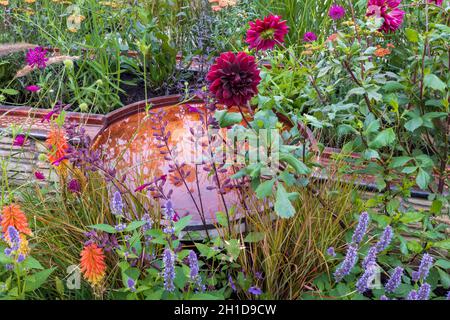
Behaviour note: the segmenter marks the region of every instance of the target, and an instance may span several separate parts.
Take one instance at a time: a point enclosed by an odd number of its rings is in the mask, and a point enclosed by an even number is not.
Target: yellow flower
[[[81,15],[72,14],[74,15],[70,15],[67,19],[68,24],[69,23],[78,24],[78,25],[82,23],[81,22],[85,20],[85,16]]]
[[[0,4],[1,6],[5,6],[5,7],[9,5],[9,1],[7,0],[0,0]]]
[[[26,3],[31,4],[35,3],[37,1],[35,0],[25,0]]]

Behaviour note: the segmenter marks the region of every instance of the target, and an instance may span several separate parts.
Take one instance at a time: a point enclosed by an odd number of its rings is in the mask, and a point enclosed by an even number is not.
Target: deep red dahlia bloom
[[[258,93],[257,87],[261,81],[260,72],[256,65],[255,58],[243,52],[236,54],[229,52],[221,54],[216,60],[215,64],[211,67],[207,75],[207,79],[210,84],[209,87],[210,92],[214,94],[219,103],[229,106],[245,106],[249,100]]]
[[[286,24],[286,20],[281,20],[281,17],[274,15],[269,15],[262,20],[258,19],[249,22],[250,28],[247,32],[246,37],[246,42],[250,45],[250,49],[255,48],[258,50],[262,50],[273,49],[276,43],[283,43],[285,35],[289,32],[289,28]]]
[[[385,19],[382,26],[381,25],[380,31],[387,33],[396,31],[402,23],[405,12],[397,7],[401,4],[401,0],[368,0],[368,6],[366,16],[374,16]]]

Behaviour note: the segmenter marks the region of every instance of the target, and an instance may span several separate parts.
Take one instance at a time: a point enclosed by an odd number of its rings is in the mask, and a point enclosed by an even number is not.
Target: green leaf
[[[36,269],[43,270],[44,268],[39,261],[32,257],[33,256],[28,256],[24,262],[23,261],[24,266],[28,268],[29,269]]]
[[[438,268],[437,268],[440,278],[442,286],[447,289],[450,287],[450,275],[446,272]]]
[[[8,88],[9,89],[0,89],[0,90],[3,94],[10,95],[15,95],[19,94],[19,90],[18,92],[17,90]]]
[[[390,163],[389,167],[392,168],[396,168],[404,166],[407,162],[408,162],[413,158],[406,156],[401,156],[399,157],[394,157]]]
[[[142,226],[147,222],[144,221],[133,221],[126,227],[125,231],[132,231]]]
[[[250,243],[262,241],[263,240],[265,236],[263,232],[251,232],[245,237],[244,242]]]
[[[216,215],[217,222],[222,226],[227,227],[228,225],[228,220],[225,213],[223,212],[217,212]]]
[[[226,110],[219,110],[215,112],[215,117],[219,123],[220,127],[224,128],[227,127],[231,126],[235,124],[239,124],[243,119],[242,115],[239,113],[233,112],[229,112]]]
[[[295,208],[292,205],[288,197],[288,194],[284,188],[282,184],[278,184],[277,188],[275,205],[274,206],[275,211],[277,215],[283,218],[288,218],[294,216],[295,212]]]
[[[187,226],[188,226],[192,218],[191,214],[186,216],[182,218],[178,220],[180,221],[175,222],[174,227],[176,235],[177,234],[181,231]]]
[[[438,259],[435,263],[435,265],[440,267],[444,269],[450,269],[450,261],[448,260],[442,259]]]
[[[34,291],[40,287],[48,278],[56,268],[54,266],[53,268],[47,269],[28,276],[25,279],[25,291],[28,292]]]
[[[431,177],[426,171],[421,168],[419,168],[418,174],[416,178],[416,182],[418,186],[422,189],[426,189],[430,181]]]
[[[423,119],[420,117],[415,117],[413,118],[407,122],[406,122],[404,126],[407,130],[411,132],[415,131],[415,130],[423,125]]]
[[[405,31],[406,39],[407,37],[408,41],[415,43],[419,42],[419,33],[415,30],[408,28],[406,28]]]
[[[370,148],[379,148],[387,146],[391,144],[395,141],[396,137],[394,130],[391,128],[387,128],[389,129],[384,130],[377,135],[373,141],[369,144]]]
[[[258,199],[262,199],[272,194],[273,194],[273,187],[275,182],[275,178],[270,180],[265,181],[259,185],[255,191],[256,195]]]
[[[415,253],[421,253],[422,251],[422,247],[419,242],[415,240],[412,240],[407,242],[407,246],[409,250]]]
[[[409,223],[418,222],[422,220],[424,216],[425,215],[419,212],[406,212],[400,219],[401,222],[405,223]]]
[[[443,92],[444,92],[446,88],[446,84],[437,77],[437,76],[433,74],[429,74],[424,77],[424,86],[429,88]]]
[[[445,239],[447,240],[443,240],[438,242],[433,243],[433,247],[442,248],[440,249],[450,250],[450,239]]]
[[[223,298],[207,293],[196,293],[189,299],[194,300],[223,300]]]
[[[106,224],[98,224],[89,226],[91,228],[102,231],[109,233],[115,233],[117,232],[115,228],[113,226]]]
[[[279,160],[287,163],[293,167],[298,174],[307,174],[311,171],[310,170],[305,164],[296,158],[291,154],[285,153],[281,153],[279,156]]]

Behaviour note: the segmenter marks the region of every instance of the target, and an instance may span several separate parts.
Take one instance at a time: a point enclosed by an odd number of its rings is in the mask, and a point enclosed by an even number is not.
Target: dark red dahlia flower
[[[286,24],[286,20],[281,20],[281,17],[274,15],[269,15],[262,20],[258,19],[254,21],[249,22],[250,28],[247,32],[246,37],[246,42],[250,45],[250,49],[255,48],[258,50],[263,50],[272,49],[276,43],[284,43],[284,36],[289,32],[289,28]]]
[[[229,52],[221,54],[216,60],[215,64],[211,67],[207,75],[207,79],[210,84],[209,87],[210,92],[214,94],[219,103],[229,106],[242,106],[246,105],[248,101],[258,93],[257,87],[261,81],[260,72],[256,65],[255,58],[243,52],[236,54]]]
[[[383,24],[379,30],[387,33],[396,31],[399,28],[403,21],[404,11],[398,8],[402,0],[369,0],[367,10],[366,16],[375,16],[378,18],[383,18],[384,20]]]

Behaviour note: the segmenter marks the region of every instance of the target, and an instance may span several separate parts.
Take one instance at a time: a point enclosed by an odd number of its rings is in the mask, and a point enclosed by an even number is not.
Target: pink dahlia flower
[[[378,18],[383,18],[384,20],[383,24],[379,30],[387,33],[396,31],[402,23],[405,12],[397,7],[401,4],[401,0],[368,0],[368,6],[366,16],[375,16]]]
[[[247,32],[246,37],[246,41],[251,49],[256,47],[256,50],[262,50],[273,49],[276,43],[283,43],[285,35],[289,32],[289,28],[286,24],[286,20],[281,20],[281,17],[274,15],[269,15],[262,20],[258,19],[254,21],[249,22],[250,28]]]
[[[20,134],[16,136],[13,142],[13,146],[16,146],[21,147],[25,144],[26,140],[26,139],[25,135],[21,134]]]
[[[41,89],[40,86],[36,85],[30,85],[25,88],[28,91],[33,92],[37,92]]]
[[[45,177],[43,173],[38,171],[35,171],[34,174],[36,179],[39,180],[45,180]]]
[[[47,50],[42,47],[36,47],[36,48],[28,50],[26,54],[26,61],[29,66],[33,68],[35,66],[42,69],[46,67],[46,63],[48,60],[47,56],[46,58]]]
[[[246,105],[248,101],[258,93],[257,87],[261,81],[259,68],[258,70],[254,57],[242,52],[235,54],[231,52],[227,52],[221,54],[216,60],[215,64],[212,65],[207,75],[207,79],[210,84],[209,87],[210,92],[214,94],[219,103],[229,106],[242,106]]]
[[[338,20],[344,17],[346,12],[345,8],[335,4],[330,7],[329,14],[330,18],[334,20]]]
[[[315,33],[313,32],[306,32],[303,37],[303,41],[308,42],[312,42],[317,40],[317,37]]]
[[[442,6],[443,2],[443,0],[428,0],[428,3],[434,4],[438,6]]]

